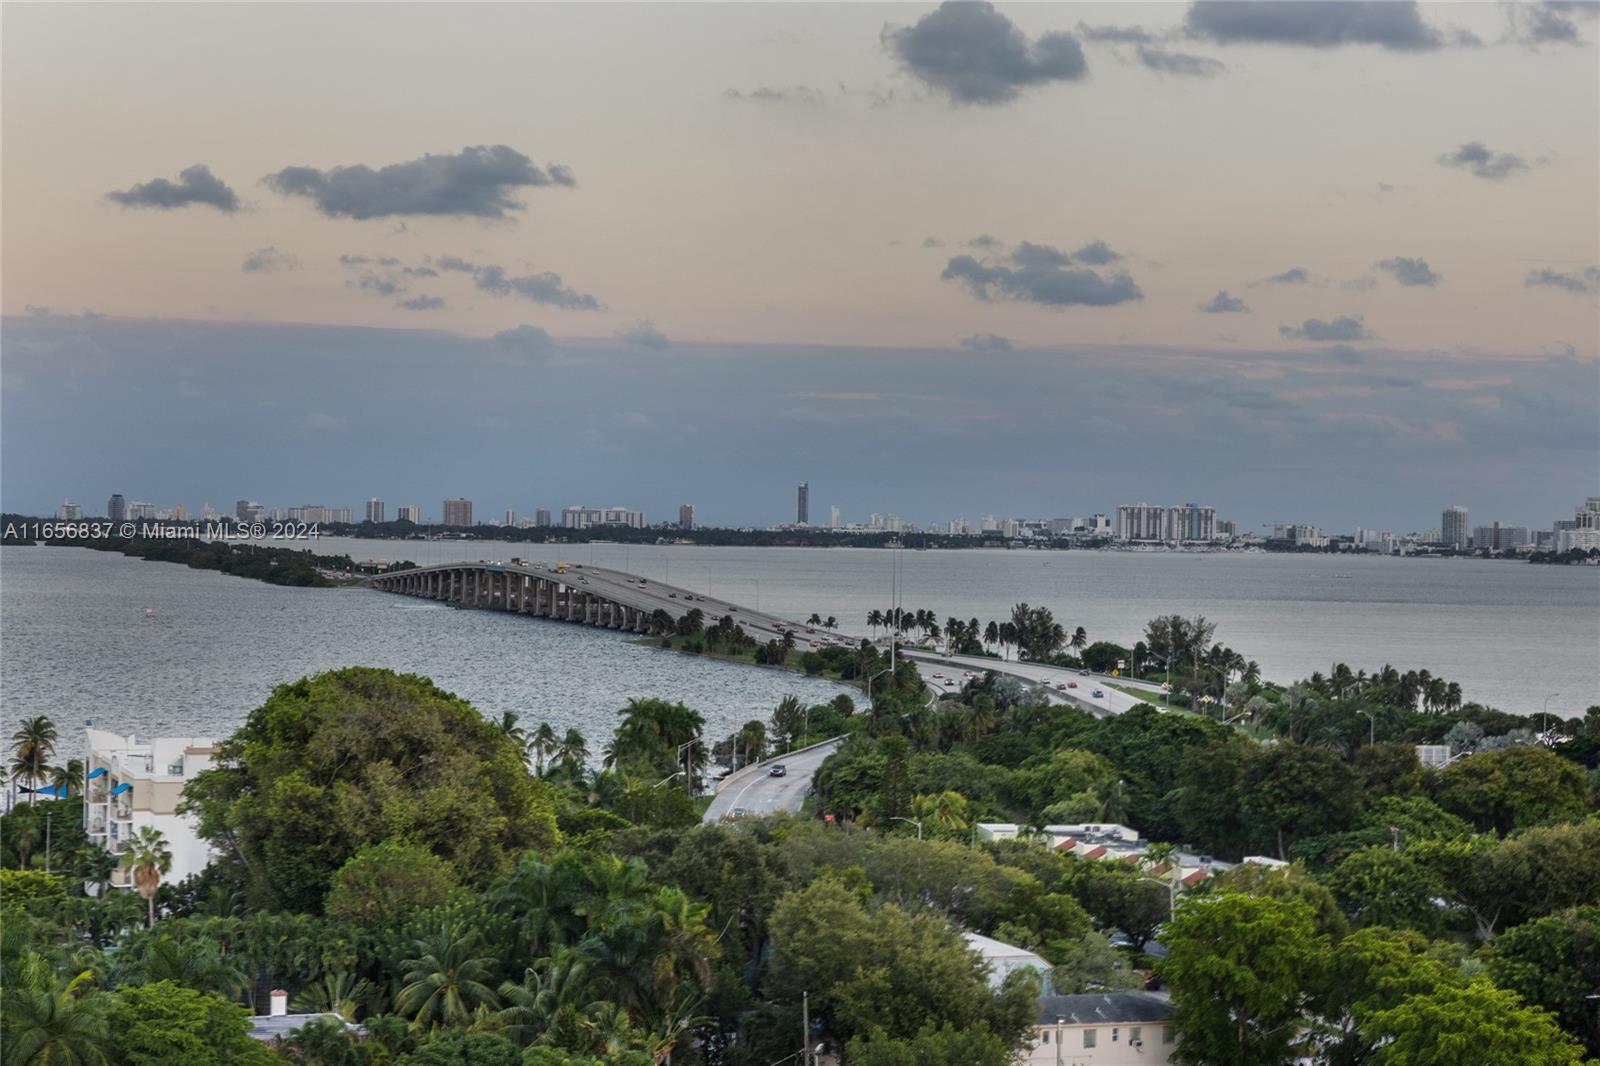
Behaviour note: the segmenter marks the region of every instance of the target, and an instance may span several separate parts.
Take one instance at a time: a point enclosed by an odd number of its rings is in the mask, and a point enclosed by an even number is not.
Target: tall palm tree
[[[867,619],[867,623],[872,631],[875,638],[878,628],[884,624],[883,612],[877,609],[874,609],[868,612]]]
[[[569,769],[580,766],[588,757],[589,753],[587,743],[581,732],[574,728],[569,728],[561,738],[553,754],[554,761]]]
[[[417,957],[402,961],[404,984],[395,1002],[396,1011],[426,1028],[466,1023],[478,1006],[497,1007],[499,1001],[493,984],[495,959],[476,955],[476,935],[459,928],[446,929],[436,936],[416,942]]]
[[[536,774],[541,777],[544,775],[545,759],[555,751],[559,743],[553,728],[548,722],[541,722],[528,741],[528,746],[534,756],[536,764]]]
[[[147,928],[153,928],[155,917],[155,899],[163,875],[171,871],[172,855],[162,833],[151,826],[140,826],[130,838],[123,862],[132,869],[133,881],[138,892],[147,902]]]
[[[55,724],[47,716],[35,716],[21,722],[11,739],[13,756],[10,766],[11,775],[15,779],[26,780],[29,787],[36,788],[47,775],[50,762],[53,757],[58,736]],[[36,802],[38,794],[30,792],[30,802]]]
[[[46,958],[29,952],[23,955],[5,992],[3,1023],[4,1062],[44,1066],[111,1066],[107,1012],[110,997],[94,989],[92,972],[86,970],[66,982],[58,978]]]
[[[74,788],[81,788],[85,773],[83,761],[73,757],[63,765],[51,767],[49,780],[51,788],[59,797],[64,798],[71,794]]]
[[[501,734],[516,743],[520,750],[526,747],[528,737],[527,730],[518,724],[520,716],[516,712],[506,711],[493,723]]]
[[[1076,627],[1070,639],[1069,644],[1070,648],[1076,653],[1080,653],[1088,645],[1088,641],[1085,627],[1081,626]]]
[[[983,637],[984,643],[989,646],[997,646],[1000,642],[998,625],[994,620],[990,620],[984,630]]]
[[[521,982],[505,981],[500,987],[501,998],[508,1005],[497,1014],[505,1037],[526,1048],[550,1028],[558,1013],[564,1008],[586,1008],[592,1001],[591,990],[594,982],[590,972],[590,960],[584,949],[563,945],[557,947],[552,955],[538,960],[525,972]]]

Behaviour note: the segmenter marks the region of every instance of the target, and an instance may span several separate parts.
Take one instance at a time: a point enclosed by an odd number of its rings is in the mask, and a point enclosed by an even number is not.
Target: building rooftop
[[[334,1013],[305,1013],[301,1014],[257,1015],[250,1018],[252,1029],[251,1034],[252,1038],[265,1043],[285,1038],[291,1033],[321,1018],[326,1018],[334,1021],[352,1031],[362,1032],[362,1028],[344,1021],[340,1016]]]
[[[1038,1025],[1060,1024],[1083,1025],[1158,1022],[1166,1020],[1173,1013],[1170,1000],[1159,994],[1147,992],[1117,992],[1068,995],[1043,995],[1038,1001]]]

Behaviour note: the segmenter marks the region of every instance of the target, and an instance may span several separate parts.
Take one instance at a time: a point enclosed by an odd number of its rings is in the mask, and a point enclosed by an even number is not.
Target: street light
[[[1547,695],[1544,699],[1542,716],[1544,720],[1544,732],[1548,738],[1549,728],[1549,717],[1548,706],[1551,699],[1558,698],[1560,693]]]
[[[1369,746],[1375,746],[1375,717],[1371,712],[1364,709],[1359,709],[1359,712],[1369,718]]]
[[[923,824],[922,820],[898,816],[894,816],[890,820],[895,820],[904,821],[915,826],[917,831],[917,838],[920,842],[923,838]]]

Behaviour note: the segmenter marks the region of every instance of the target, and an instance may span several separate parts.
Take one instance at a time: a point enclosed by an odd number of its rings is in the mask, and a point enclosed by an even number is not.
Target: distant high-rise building
[[[515,527],[517,523],[517,513],[515,509],[508,508],[505,512],[503,522],[506,527]]]
[[[332,523],[345,524],[352,524],[353,514],[351,508],[324,508],[325,521]]]
[[[1444,545],[1459,551],[1467,550],[1469,543],[1468,510],[1463,507],[1453,506],[1443,510],[1441,526],[1441,540]]]
[[[680,505],[678,512],[678,524],[680,529],[687,530],[691,530],[695,528],[695,510],[694,505],[686,503]]]
[[[451,498],[443,501],[443,525],[450,527],[464,527],[473,525],[473,505],[471,499],[461,498]]]
[[[796,521],[798,525],[809,525],[809,489],[808,482],[800,482],[797,488],[797,516]]]
[[[1167,510],[1166,539],[1173,542],[1204,542],[1214,540],[1216,536],[1215,509],[1210,507],[1200,507],[1192,502],[1180,507],[1174,507]]]
[[[329,523],[333,521],[330,508],[324,505],[302,505],[297,521],[309,524]]]
[[[593,508],[580,505],[563,509],[561,526],[571,529],[586,529],[594,526],[611,525],[621,525],[633,528],[643,528],[646,524],[644,512],[628,509],[623,507]]]
[[[396,520],[416,524],[421,524],[421,516],[420,507],[416,505],[399,505],[396,511]]]
[[[1472,547],[1475,551],[1488,550],[1497,552],[1512,551],[1529,543],[1528,531],[1526,527],[1502,526],[1497,521],[1490,526],[1476,527],[1473,532]]]
[[[841,524],[841,509],[836,505],[830,507],[830,528],[835,529],[839,528]]]
[[[136,521],[153,521],[157,519],[157,508],[153,503],[142,501],[129,501],[125,506],[125,514],[128,519]]]
[[[111,522],[123,522],[127,517],[127,508],[125,498],[120,494],[113,494],[108,499],[106,515]]]
[[[1161,507],[1141,503],[1134,505],[1122,505],[1118,507],[1117,515],[1116,538],[1122,541],[1159,541],[1165,539],[1166,511]]]
[[[537,527],[547,527],[551,525],[551,512],[547,509],[536,509],[534,523]]]
[[[266,514],[266,508],[258,502],[246,499],[236,500],[235,513],[236,519],[241,522],[260,522]]]
[[[367,501],[365,507],[365,521],[370,523],[381,524],[386,522],[386,509],[384,500],[374,497]]]
[[[78,521],[82,516],[81,507],[70,501],[64,501],[56,511],[58,521]]]

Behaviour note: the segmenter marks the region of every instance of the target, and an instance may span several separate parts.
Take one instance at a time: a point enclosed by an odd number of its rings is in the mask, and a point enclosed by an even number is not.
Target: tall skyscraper
[[[414,524],[421,524],[421,518],[420,507],[416,505],[398,505],[396,513],[396,520],[401,521],[410,522]]]
[[[106,515],[111,522],[120,522],[125,520],[127,516],[127,508],[125,498],[120,494],[113,494],[108,499]]]
[[[450,527],[464,527],[473,525],[473,505],[471,500],[464,498],[451,498],[443,501],[443,525]]]
[[[375,497],[367,501],[365,507],[365,521],[380,524],[386,522],[386,510],[384,501]]]
[[[797,493],[797,525],[809,525],[809,483],[804,481],[798,484]]]
[[[64,501],[57,510],[57,519],[60,521],[78,521],[81,517],[81,507],[75,503],[68,501]]]
[[[1166,511],[1163,507],[1140,503],[1135,505],[1120,505],[1117,510],[1116,539],[1123,541],[1159,541],[1164,539]]]
[[[840,527],[841,523],[841,510],[836,504],[830,508],[830,528],[836,529]]]
[[[695,527],[695,510],[692,504],[685,503],[680,505],[678,515],[678,524],[680,529],[691,530]]]
[[[1453,506],[1442,511],[1441,538],[1444,545],[1459,551],[1467,550],[1469,543],[1468,511],[1465,507]]]
[[[551,525],[551,512],[547,509],[536,509],[535,513],[534,524],[539,527],[547,527]]]
[[[517,523],[517,511],[509,508],[505,511],[503,523],[505,527],[515,527]]]

